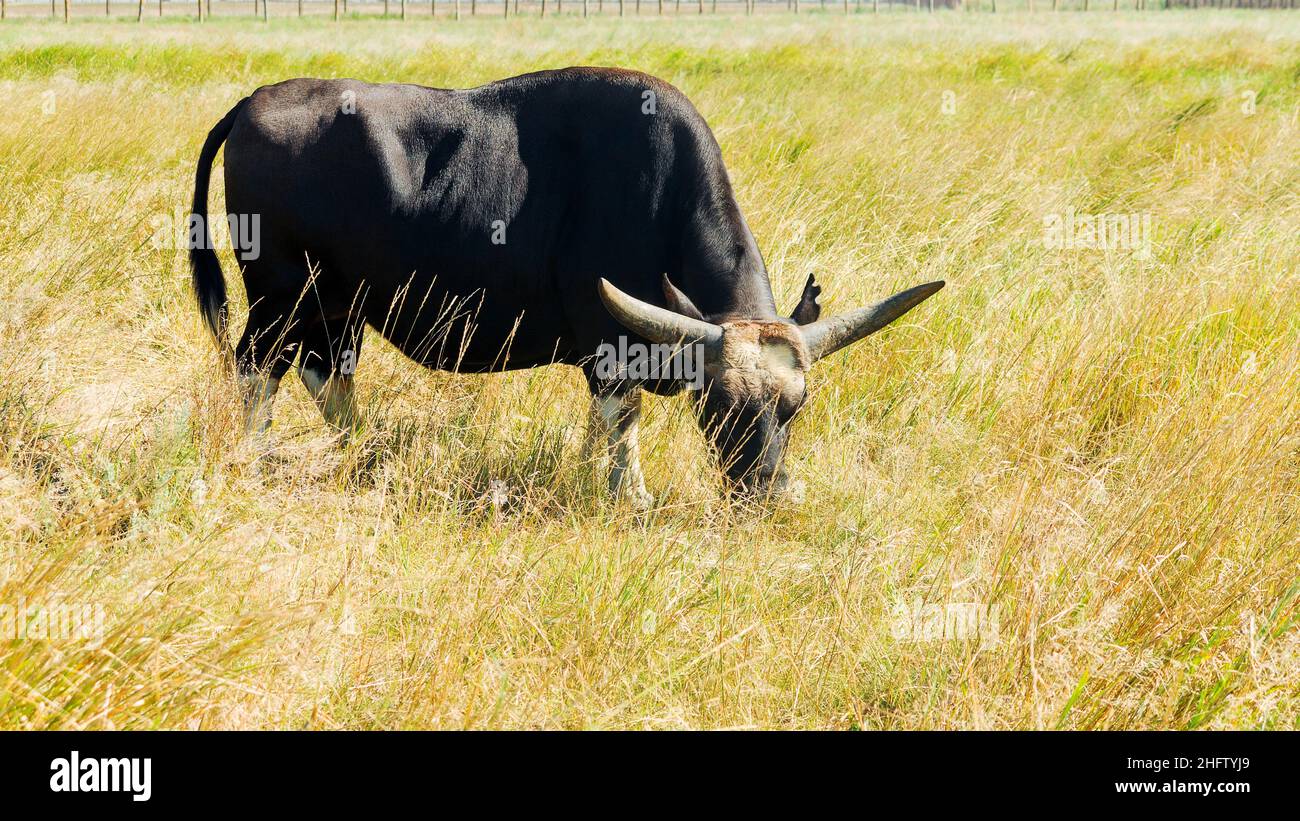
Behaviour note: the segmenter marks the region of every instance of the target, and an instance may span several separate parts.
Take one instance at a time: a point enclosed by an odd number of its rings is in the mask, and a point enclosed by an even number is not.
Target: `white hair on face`
[[[804,373],[808,366],[808,355],[798,331],[782,323],[748,322],[724,323],[724,332],[720,354],[714,362],[706,361],[705,368],[733,399],[747,396],[757,399],[770,398],[774,393],[794,398],[802,396],[804,385]]]

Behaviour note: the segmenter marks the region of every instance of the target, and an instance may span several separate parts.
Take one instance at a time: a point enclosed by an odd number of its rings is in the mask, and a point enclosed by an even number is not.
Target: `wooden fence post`
[[[63,0],[64,22],[69,22],[70,17],[69,0]]]

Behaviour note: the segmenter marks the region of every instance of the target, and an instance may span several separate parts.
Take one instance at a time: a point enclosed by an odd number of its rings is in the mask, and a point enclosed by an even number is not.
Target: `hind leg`
[[[250,310],[246,328],[236,348],[236,367],[244,408],[244,429],[246,433],[261,433],[270,427],[272,401],[282,378],[292,363],[298,347],[300,331],[290,314],[294,303],[276,304],[260,299]]]
[[[306,331],[298,366],[299,376],[317,403],[326,421],[346,434],[354,428],[358,420],[353,387],[353,376],[360,352],[365,324],[355,320],[327,320],[322,318],[313,323]]]

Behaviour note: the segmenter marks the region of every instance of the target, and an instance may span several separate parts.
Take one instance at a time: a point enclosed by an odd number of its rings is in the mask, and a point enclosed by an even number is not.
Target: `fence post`
[[[268,6],[268,0],[262,0],[262,16],[263,22],[267,22],[269,13]]]
[[[65,23],[69,21],[70,17],[69,0],[63,0],[64,19]]]
[[[334,0],[334,6],[333,11],[334,15],[333,18],[336,23],[339,19],[339,0]]]

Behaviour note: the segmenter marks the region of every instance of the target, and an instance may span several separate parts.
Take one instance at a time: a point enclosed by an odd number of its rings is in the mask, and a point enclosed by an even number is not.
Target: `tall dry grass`
[[[95,602],[107,615],[102,641],[0,640],[0,727],[990,727],[994,728],[1297,727],[1300,454],[1299,25],[1289,15],[1203,12],[1193,15],[977,16],[467,22],[454,26],[217,21],[210,26],[21,23],[0,27],[0,273],[5,305],[0,321],[0,602]],[[943,277],[950,286],[896,327],[820,365],[795,432],[790,468],[809,485],[805,504],[763,511],[728,505],[681,400],[648,400],[644,463],[660,507],[643,517],[604,500],[599,466],[577,460],[586,407],[581,380],[562,368],[476,378],[424,372],[372,338],[357,369],[367,433],[339,450],[300,385],[286,379],[270,437],[249,442],[191,302],[183,252],[152,244],[158,218],[184,211],[201,138],[234,101],[259,84],[302,74],[457,86],[573,63],[630,65],[678,84],[713,125],[782,304],[792,305],[808,272],[816,270],[829,310],[841,310],[919,282]],[[1067,211],[1150,215],[1152,253],[1047,248],[1043,219]],[[900,612],[966,602],[997,608],[997,641],[937,638],[897,629]]]

